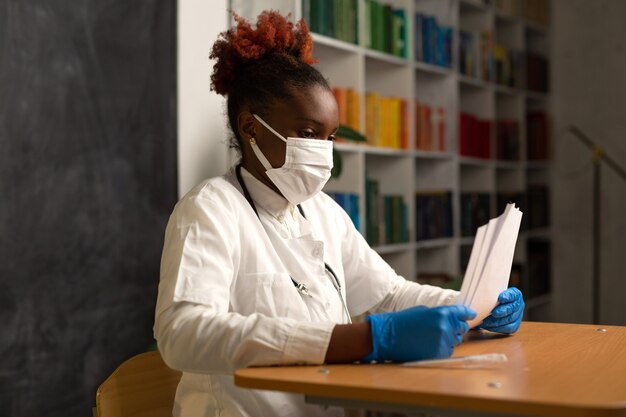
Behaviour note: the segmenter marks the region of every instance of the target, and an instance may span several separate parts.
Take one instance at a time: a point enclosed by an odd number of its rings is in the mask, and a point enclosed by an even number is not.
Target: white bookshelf
[[[409,102],[409,114],[414,115],[414,100],[446,108],[446,152],[431,152],[415,150],[416,123],[413,116],[409,120],[409,150],[379,148],[361,144],[336,143],[335,147],[343,156],[343,170],[340,178],[331,180],[326,187],[326,191],[358,194],[361,231],[365,236],[365,175],[379,182],[381,194],[398,194],[403,196],[408,207],[409,243],[373,247],[395,270],[409,280],[416,280],[418,272],[443,272],[458,278],[462,277],[461,262],[461,247],[473,244],[473,238],[461,236],[460,194],[466,192],[485,192],[491,195],[491,217],[496,216],[496,192],[524,192],[529,184],[540,183],[551,185],[551,164],[547,162],[526,162],[526,111],[532,108],[550,110],[550,95],[505,86],[459,74],[459,30],[492,30],[496,41],[509,48],[539,52],[549,58],[549,29],[499,11],[492,5],[479,0],[383,0],[379,2],[406,10],[408,29],[408,59],[364,48],[364,0],[357,0],[360,44],[356,45],[314,33],[314,55],[320,60],[317,66],[333,86],[353,89],[361,93],[360,114],[361,131],[365,133],[365,92],[375,91],[382,95],[404,98]],[[459,156],[459,112],[466,112],[494,122],[500,118],[508,118],[520,122],[520,161],[500,161]],[[452,197],[454,237],[415,242],[415,192],[430,190],[450,190]],[[439,24],[454,27],[452,68],[445,68],[414,60],[414,16],[417,11],[436,16]],[[232,8],[247,18],[254,18],[260,9],[276,8],[283,13],[291,12],[297,20],[302,15],[301,0],[253,2],[232,1]],[[514,261],[526,265],[526,240],[537,237],[551,239],[550,228],[520,233]],[[550,302],[550,295],[545,295],[539,300],[527,302],[530,317],[535,306],[544,307]],[[495,159],[495,122],[492,126],[491,155]]]

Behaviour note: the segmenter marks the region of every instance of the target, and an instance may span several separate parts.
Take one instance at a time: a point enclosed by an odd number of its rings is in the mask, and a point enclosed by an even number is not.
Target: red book
[[[459,151],[460,155],[467,156],[471,156],[471,144],[472,126],[472,122],[473,116],[462,112],[460,114],[460,125],[459,140],[460,138]]]

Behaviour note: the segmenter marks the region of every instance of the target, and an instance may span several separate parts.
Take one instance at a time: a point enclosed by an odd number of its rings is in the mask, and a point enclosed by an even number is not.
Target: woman
[[[332,142],[338,126],[338,107],[325,78],[312,66],[312,40],[303,21],[295,25],[274,11],[260,14],[256,28],[237,16],[235,25],[214,44],[211,57],[217,60],[212,77],[212,90],[227,97],[228,118],[234,135],[234,145],[241,153],[240,165],[224,176],[204,181],[180,200],[173,212],[166,230],[154,332],[166,364],[184,372],[176,396],[175,416],[340,415],[342,410],[306,405],[301,396],[284,393],[238,389],[233,383],[233,370],[254,365],[305,364],[364,361],[404,361],[449,356],[468,330],[467,321],[476,314],[467,307],[454,305],[458,292],[409,282],[396,274],[367,244],[344,211],[333,200],[320,191],[328,179],[332,165]],[[518,329],[524,306],[519,291],[511,289],[501,293],[501,303],[482,327],[508,334]],[[350,317],[373,312],[364,322],[351,324]]]

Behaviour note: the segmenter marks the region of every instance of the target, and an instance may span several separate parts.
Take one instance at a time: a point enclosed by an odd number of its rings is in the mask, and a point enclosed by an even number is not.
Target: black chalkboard
[[[152,342],[152,328],[164,227],[177,196],[176,137],[176,2],[172,0],[0,0],[0,416],[90,416],[97,387],[122,360],[147,349]]]

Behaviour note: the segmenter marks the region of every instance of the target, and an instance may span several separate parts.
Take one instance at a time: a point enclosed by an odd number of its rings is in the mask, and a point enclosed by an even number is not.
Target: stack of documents
[[[466,270],[457,304],[465,305],[473,309],[477,314],[476,318],[468,322],[470,328],[479,324],[490,314],[492,309],[498,304],[497,299],[499,294],[507,288],[512,266],[514,252],[523,213],[510,202],[506,207],[503,214],[496,218],[491,219],[489,223],[478,228],[472,249],[468,266]]]

